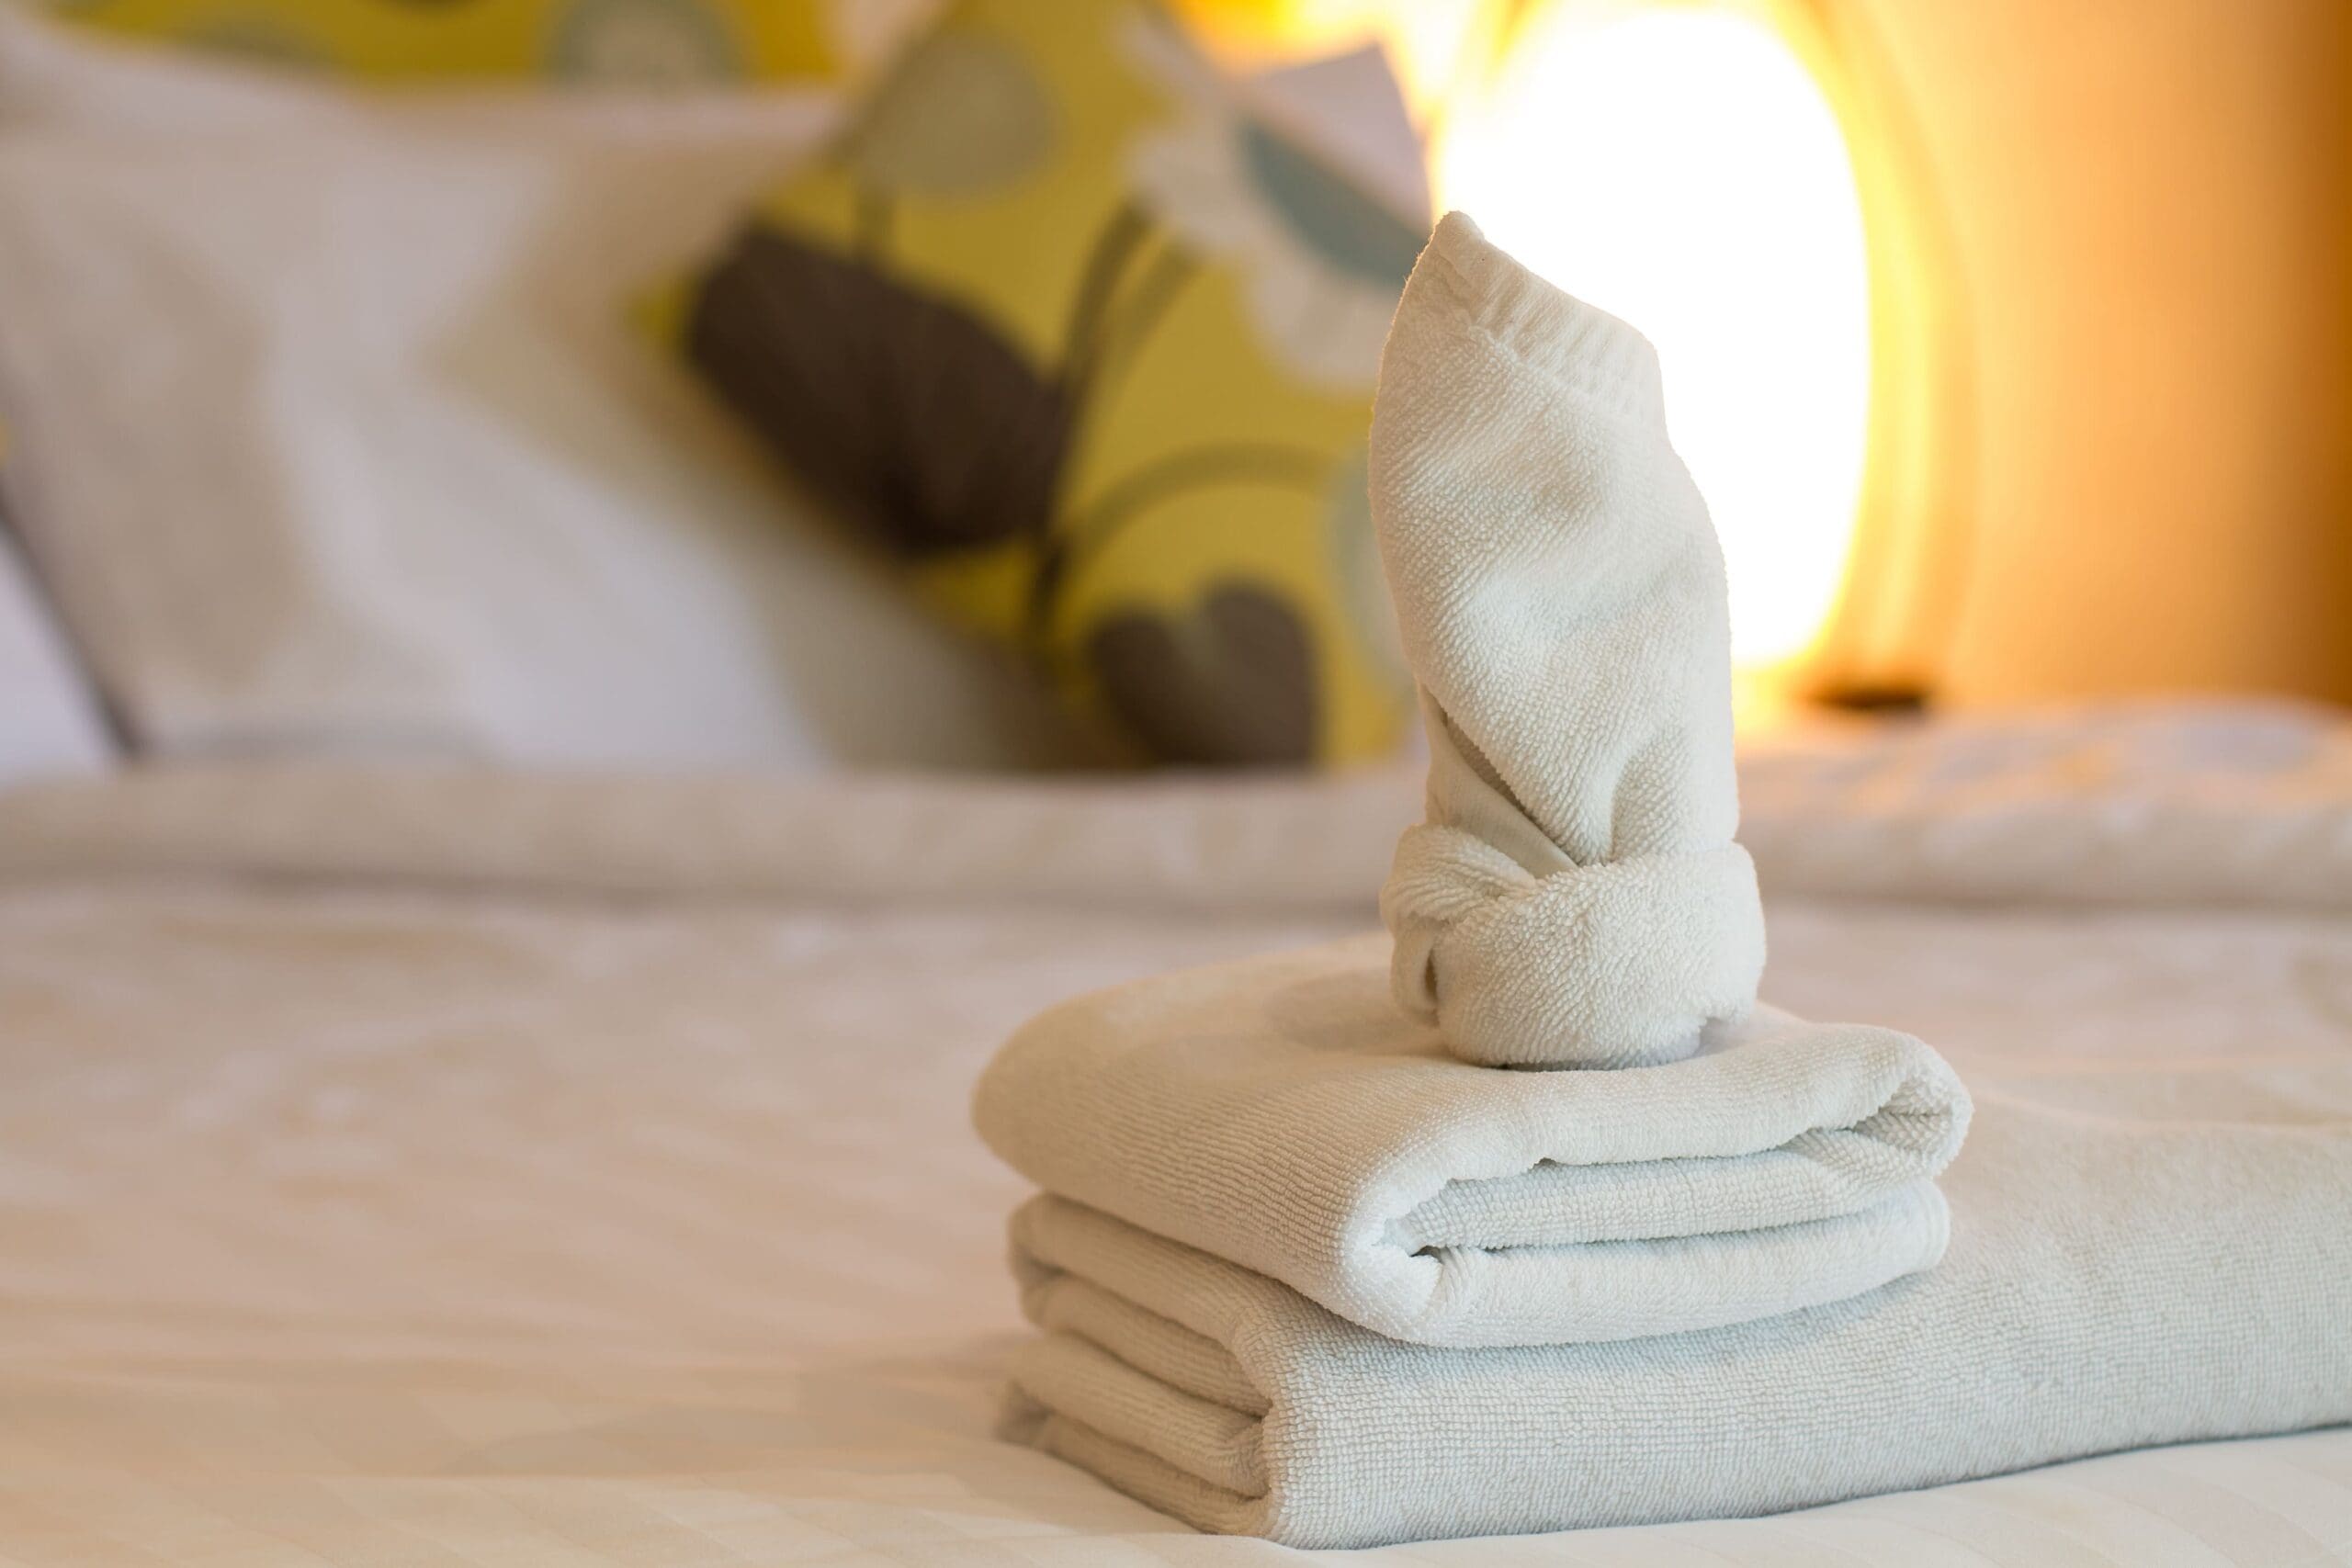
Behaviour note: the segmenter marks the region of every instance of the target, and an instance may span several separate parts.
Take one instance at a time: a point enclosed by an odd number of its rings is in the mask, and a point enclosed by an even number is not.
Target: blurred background
[[[1380,328],[1432,211],[1459,206],[1533,267],[1648,333],[1664,359],[1671,428],[1724,538],[1745,722],[1826,707],[1887,713],[2208,692],[2352,702],[2351,6],[2316,0],[1175,0],[1162,10],[1092,0],[72,0],[0,8],[0,278],[17,324],[0,320],[0,481],[22,569],[111,750],[150,754],[321,749],[568,763],[1285,764],[1367,761],[1400,746],[1410,719],[1362,504],[1361,442]]]
[[[1791,0],[1785,4],[1200,4],[1238,47],[1331,46],[1368,28],[1388,42],[1431,132],[1439,190],[1564,285],[1630,317],[1661,346],[1679,443],[1710,496],[1733,563],[1735,619],[1750,660],[1815,653],[1818,682],[1856,695],[1920,691],[1962,705],[2185,689],[2276,691],[2352,698],[2352,496],[2346,489],[2346,149],[2352,149],[2352,10],[2326,0]]]

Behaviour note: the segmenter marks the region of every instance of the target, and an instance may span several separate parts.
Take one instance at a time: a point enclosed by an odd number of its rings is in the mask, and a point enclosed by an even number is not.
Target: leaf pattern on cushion
[[[1072,432],[1071,411],[1064,391],[988,324],[966,310],[762,223],[743,228],[695,293],[685,325],[685,352],[693,364],[807,484],[874,538],[907,558],[965,550],[1046,532]]]
[[[1292,764],[1361,756],[1389,744],[1406,705],[1364,507],[1361,453],[1371,393],[1369,367],[1419,231],[1359,197],[1308,146],[1273,145],[1249,96],[1166,16],[1131,0],[955,0],[854,109],[827,152],[772,189],[716,261],[648,299],[647,321],[851,533],[899,557],[911,587],[943,615],[1023,657],[1078,707],[1114,722],[1152,760],[1203,764]]]
[[[1107,615],[1096,625],[1087,641],[1087,655],[1111,707],[1156,758],[1165,761],[1202,765],[1298,765],[1313,758],[1317,728],[1317,704],[1312,645],[1306,626],[1280,596],[1258,585],[1228,581],[1212,585],[1193,611],[1173,617],[1133,610]]]
[[[571,81],[645,87],[704,85],[741,78],[748,73],[741,48],[723,17],[701,0],[571,0],[555,21],[547,45],[549,74]]]
[[[934,32],[915,44],[875,90],[852,124],[836,155],[867,190],[878,196],[975,197],[1005,186],[1036,171],[1057,141],[1054,102],[1017,50],[988,35],[949,29]]]

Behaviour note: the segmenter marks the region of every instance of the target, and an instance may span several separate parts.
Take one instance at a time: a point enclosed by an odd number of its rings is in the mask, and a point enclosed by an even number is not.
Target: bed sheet
[[[1293,1556],[1261,1542],[1198,1537],[1057,1462],[989,1437],[1003,1360],[1022,1335],[1003,1267],[1002,1218],[1022,1191],[967,1131],[966,1100],[985,1055],[1029,1011],[1085,987],[1344,933],[1370,919],[1331,842],[1287,847],[1329,859],[1334,886],[1309,897],[1268,871],[1267,828],[1229,795],[1096,795],[1070,786],[917,791],[896,844],[817,854],[861,808],[806,794],[760,879],[704,838],[693,784],[668,794],[670,829],[631,847],[627,823],[665,820],[661,784],[634,791],[628,812],[576,812],[509,781],[446,782],[403,829],[365,787],[249,777],[248,807],[284,788],[314,807],[306,829],[280,810],[265,856],[253,822],[159,826],[188,797],[153,779],[0,801],[0,1557],[27,1563],[1246,1563]],[[1770,998],[1801,1011],[1915,1029],[1968,1066],[2138,1075],[2157,1115],[2211,1058],[2352,1051],[2352,919],[2331,908],[1872,902],[1784,893],[1772,900]],[[2352,1435],[2342,1431],[2133,1453],[1770,1518],[1392,1548],[1363,1560],[1440,1564],[2319,1563],[2352,1560]],[[988,840],[1034,868],[1044,821],[1097,822],[1109,812],[1093,897],[1076,861],[1033,886],[991,862]],[[509,852],[494,878],[423,874],[446,835],[485,836]],[[483,810],[455,825],[439,817],[471,788]],[[87,842],[54,832],[71,807]]]

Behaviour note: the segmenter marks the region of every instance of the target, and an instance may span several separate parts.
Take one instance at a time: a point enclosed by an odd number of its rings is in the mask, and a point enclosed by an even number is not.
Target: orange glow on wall
[[[1922,689],[1932,685],[1959,575],[1945,556],[1967,532],[1951,525],[1967,506],[1966,344],[1941,274],[1945,245],[1894,79],[1851,8],[1819,0],[1182,0],[1211,34],[1239,51],[1314,52],[1376,39],[1392,52],[1429,134],[1440,202],[1469,210],[1491,236],[1565,288],[1631,321],[1659,346],[1674,439],[1709,500],[1727,555],[1736,660],[1746,691],[1776,696],[1819,690]]]
[[[1870,371],[1864,456],[1844,577],[1805,656],[1778,677],[1783,691],[1877,702],[1925,695],[1959,706],[2175,690],[2278,691],[2352,701],[2352,415],[2346,415],[2345,123],[2352,10],[2336,0],[2095,0],[1897,6],[1876,0],[1172,0],[1239,52],[1312,53],[1378,38],[1397,58],[1422,124],[1435,133],[1442,187],[1503,243],[1528,245],[1454,141],[1512,94],[1548,37],[1639,15],[1729,17],[1766,33],[1805,69],[1841,132],[1866,234]],[[1669,331],[1626,297],[1612,303],[1659,339]],[[1736,556],[1741,523],[1719,492],[1716,509]],[[1600,297],[1600,283],[1561,264],[1561,281]]]

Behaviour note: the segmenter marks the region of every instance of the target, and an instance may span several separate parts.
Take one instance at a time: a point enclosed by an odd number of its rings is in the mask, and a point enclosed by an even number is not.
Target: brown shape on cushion
[[[1281,598],[1263,589],[1233,581],[1212,586],[1194,611],[1176,618],[1134,611],[1104,618],[1087,641],[1087,654],[1110,705],[1156,758],[1165,761],[1205,765],[1299,765],[1312,760],[1317,722],[1312,646],[1307,628]]]
[[[699,285],[690,308],[684,344],[688,360],[819,496],[902,556],[918,557],[1044,536],[1071,435],[1071,408],[1061,388],[1031,366],[1013,345],[971,312],[764,224],[747,224]]]

